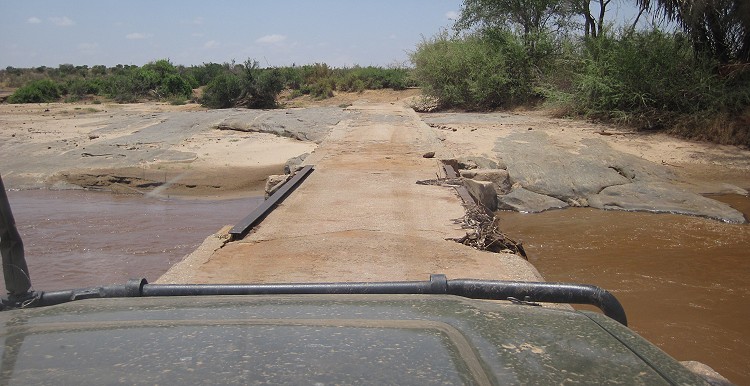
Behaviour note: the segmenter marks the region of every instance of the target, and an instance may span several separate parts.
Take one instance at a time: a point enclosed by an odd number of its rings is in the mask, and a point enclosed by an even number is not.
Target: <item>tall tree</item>
[[[464,30],[474,28],[508,28],[521,34],[525,37],[558,27],[566,25],[573,11],[568,1],[560,0],[465,0],[459,18],[454,25],[457,30]]]
[[[746,0],[637,0],[638,4],[647,9],[656,9],[660,11],[669,19],[678,22],[690,37],[696,50],[709,53],[722,63],[728,63],[732,61],[750,62],[750,1]]]

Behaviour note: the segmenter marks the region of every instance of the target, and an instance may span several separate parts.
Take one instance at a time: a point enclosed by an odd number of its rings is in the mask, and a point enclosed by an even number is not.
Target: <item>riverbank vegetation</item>
[[[11,103],[30,103],[108,99],[120,102],[158,100],[181,104],[191,100],[212,108],[277,108],[282,89],[289,99],[307,95],[314,99],[330,98],[336,91],[349,92],[388,88],[398,90],[414,86],[421,87],[431,109],[460,109],[480,111],[508,108],[545,106],[560,116],[581,117],[626,125],[641,130],[668,131],[682,136],[726,144],[750,145],[750,1],[726,0],[684,2],[673,0],[625,0],[639,11],[634,20],[615,22],[606,18],[611,0],[465,0],[453,28],[422,40],[411,54],[412,67],[364,67],[334,68],[322,63],[287,67],[261,68],[256,61],[213,63],[184,67],[163,59],[140,66],[118,65],[114,67],[61,64],[58,68],[0,69],[0,87],[16,89],[6,100]],[[652,18],[648,27],[639,27],[639,21],[648,17]]]
[[[356,92],[388,88],[398,90],[417,85],[407,68],[360,67],[334,68],[319,63],[308,65],[272,68],[261,68],[257,61],[249,60],[241,64],[233,62],[211,63],[187,67],[173,64],[166,58],[140,66],[130,65],[119,65],[112,67],[62,64],[58,67],[16,68],[9,67],[0,71],[0,86],[17,89],[6,100],[11,103],[73,102],[88,99],[106,98],[121,103],[149,100],[170,101],[178,105],[191,99],[212,108],[244,107],[251,108],[272,108],[277,106],[279,93],[283,90],[290,90],[290,97],[309,95],[316,100],[333,96],[334,91]],[[194,89],[201,89],[200,98],[194,95]]]
[[[573,2],[566,0],[466,0],[453,29],[423,40],[412,54],[414,75],[427,95],[437,101],[442,108],[485,110],[544,104],[563,116],[577,116],[624,124],[643,130],[665,130],[687,137],[729,144],[750,144],[750,3],[735,0],[681,2],[670,0],[638,0],[639,18],[650,11],[654,21],[648,28],[637,28],[637,20],[619,26],[605,19],[607,0],[592,2],[596,9],[589,9],[589,2]]]

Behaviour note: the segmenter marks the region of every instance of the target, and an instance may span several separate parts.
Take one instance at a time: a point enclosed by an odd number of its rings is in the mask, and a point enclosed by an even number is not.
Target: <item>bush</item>
[[[242,85],[238,76],[230,73],[222,73],[213,78],[205,88],[203,92],[202,101],[202,105],[211,108],[228,108],[232,107],[242,94]]]
[[[48,79],[39,80],[33,81],[20,88],[8,98],[8,103],[40,103],[53,102],[60,99],[60,92],[56,83]]]
[[[176,74],[170,74],[164,77],[159,88],[159,94],[163,97],[182,97],[187,98],[191,96],[192,92],[192,88],[189,82],[181,76]]]
[[[257,61],[251,61],[249,60],[245,62],[245,70],[243,82],[243,93],[242,97],[244,105],[249,108],[274,108],[277,106],[276,99],[278,95],[284,88],[284,80],[281,73],[278,69],[260,69]]]
[[[716,63],[695,55],[691,44],[679,34],[669,34],[654,30],[625,35],[618,38],[611,35],[603,35],[586,42],[584,56],[579,67],[582,71],[574,80],[575,102],[579,111],[586,114],[656,127],[662,126],[679,115],[706,112],[717,112],[727,105],[726,86],[716,73]]]
[[[473,110],[485,110],[499,107],[516,105],[528,101],[532,96],[533,83],[526,49],[518,38],[507,32],[497,32],[492,35],[480,36],[476,35],[460,38],[449,37],[445,32],[430,40],[424,40],[410,58],[415,65],[414,73],[417,80],[421,83],[426,94],[439,100],[441,107],[457,107]]]

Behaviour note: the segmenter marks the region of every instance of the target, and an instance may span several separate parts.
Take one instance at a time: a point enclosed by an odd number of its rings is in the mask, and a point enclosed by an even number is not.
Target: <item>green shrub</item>
[[[159,88],[159,94],[163,97],[182,97],[186,98],[191,96],[192,92],[192,88],[189,82],[181,76],[176,74],[169,74],[164,77]]]
[[[716,73],[715,63],[694,54],[691,43],[678,34],[669,34],[655,30],[616,37],[609,34],[586,42],[584,55],[580,66],[581,72],[574,80],[576,106],[581,112],[606,118],[658,126],[680,114],[694,114],[706,111],[718,112],[726,103],[726,86]]]
[[[333,88],[334,90],[333,82],[329,79],[319,79],[317,82],[309,86],[309,93],[313,99],[317,99],[317,100],[330,98],[334,96]]]
[[[245,62],[245,69],[243,83],[243,92],[242,97],[244,105],[249,108],[275,108],[277,105],[276,99],[278,95],[284,88],[284,80],[281,72],[277,69],[260,69],[257,61],[249,60]]]
[[[533,95],[533,83],[526,49],[518,38],[507,32],[499,32],[491,36],[474,35],[460,38],[450,37],[445,32],[430,40],[424,40],[410,58],[415,65],[414,76],[421,83],[426,94],[437,99],[443,108],[450,107],[458,107],[473,110],[482,110],[515,105],[528,101]]]
[[[59,100],[60,96],[60,92],[56,83],[48,79],[43,79],[41,80],[33,81],[16,90],[8,99],[8,103],[38,103],[53,102]]]
[[[213,78],[205,88],[203,92],[202,101],[202,105],[211,108],[228,108],[232,107],[242,94],[242,83],[237,75],[229,73],[222,73]]]

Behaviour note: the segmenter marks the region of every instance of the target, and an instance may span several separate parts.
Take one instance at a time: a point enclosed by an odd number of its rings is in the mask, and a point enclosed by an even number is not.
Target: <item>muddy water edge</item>
[[[658,214],[605,211],[587,208],[575,208],[532,214],[498,212],[502,230],[523,243],[531,261],[548,281],[577,282],[597,285],[613,292],[623,304],[628,315],[630,327],[678,360],[694,360],[706,363],[736,384],[750,384],[750,225],[728,224],[701,218],[668,214]],[[738,194],[713,197],[731,205],[747,215],[750,211],[750,198]]]
[[[34,290],[41,291],[104,285],[113,283],[124,284],[128,279],[145,277],[150,281],[154,281],[193,250],[207,237],[227,225],[233,225],[263,202],[263,197],[252,197],[237,199],[175,199],[151,198],[140,195],[124,195],[76,190],[53,191],[49,190],[27,190],[23,191],[9,191],[8,195],[19,232],[22,237]]]

